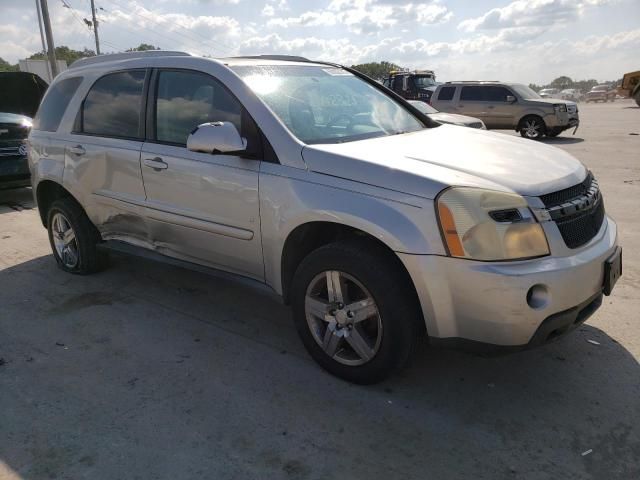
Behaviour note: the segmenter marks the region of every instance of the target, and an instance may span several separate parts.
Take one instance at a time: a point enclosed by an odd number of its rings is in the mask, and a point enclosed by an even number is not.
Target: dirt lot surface
[[[573,154],[593,170],[604,193],[607,210],[618,221],[624,253],[624,277],[599,311],[579,330],[555,343],[528,352],[494,358],[421,348],[411,368],[386,383],[370,387],[353,386],[327,375],[307,356],[292,327],[289,310],[267,294],[204,274],[121,254],[113,255],[110,269],[90,277],[71,276],[57,269],[28,189],[0,193],[0,479],[457,479],[640,479],[640,135],[640,110],[630,101],[612,104],[580,105],[582,124],[575,137],[566,133],[546,141]]]

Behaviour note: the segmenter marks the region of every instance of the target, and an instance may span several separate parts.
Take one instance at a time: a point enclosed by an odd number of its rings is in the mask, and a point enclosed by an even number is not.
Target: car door
[[[116,239],[139,243],[148,241],[148,232],[143,215],[145,194],[140,167],[140,153],[144,139],[145,87],[151,71],[142,68],[109,73],[97,79],[89,89],[80,106],[74,127],[70,134],[60,138],[64,145],[65,164],[64,181],[79,198],[91,219],[101,232],[104,239]]]
[[[149,98],[147,141],[142,148],[142,172],[147,198],[147,217],[155,248],[169,255],[259,279],[264,278],[260,229],[258,182],[262,144],[256,125],[237,99],[218,80],[207,74],[189,70],[158,69],[154,73]],[[186,147],[187,137],[198,125],[215,121],[230,121],[247,141],[247,151],[242,154],[211,154],[189,151]]]
[[[481,85],[467,85],[462,86],[456,112],[457,113],[474,117],[481,119],[485,123],[488,128],[493,128],[488,118],[488,114],[486,96],[486,87]]]
[[[508,102],[507,97],[511,96],[517,99],[514,93],[507,88],[502,86],[485,86],[486,113],[486,122],[493,126],[490,128],[510,128],[515,126],[515,117],[514,112],[518,107],[517,102]]]

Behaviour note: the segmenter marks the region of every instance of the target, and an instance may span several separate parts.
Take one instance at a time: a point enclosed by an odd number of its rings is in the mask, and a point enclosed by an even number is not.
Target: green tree
[[[125,50],[128,52],[139,51],[160,50],[160,47],[159,47],[144,43],[142,43],[137,47],[132,48]]]
[[[96,55],[94,51],[86,48],[82,51],[70,49],[69,47],[65,46],[59,46],[55,48],[56,60],[66,60],[67,65],[71,65],[75,61],[81,58],[90,57]],[[47,53],[41,51],[30,56],[29,59],[47,60],[48,58]]]
[[[0,72],[10,72],[17,71],[19,70],[19,66],[17,64],[13,65],[8,62],[2,58],[0,56]]]
[[[574,82],[570,77],[566,76],[560,76],[552,81],[549,86],[551,87],[549,88],[557,88],[561,90],[563,89],[574,88]]]
[[[373,62],[355,65],[353,65],[350,67],[376,80],[381,80],[387,76],[391,70],[397,70],[401,69],[401,67],[393,63],[386,61],[379,62]]]

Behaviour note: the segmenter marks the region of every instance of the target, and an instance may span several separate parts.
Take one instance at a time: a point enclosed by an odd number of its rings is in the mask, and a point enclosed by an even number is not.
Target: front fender
[[[262,171],[260,181],[260,206],[266,282],[278,292],[282,294],[281,275],[281,261],[285,242],[293,230],[302,225],[313,222],[330,222],[358,229],[374,237],[394,251],[411,254],[445,254],[437,224],[432,200],[414,198],[413,204],[391,198],[391,193],[376,188],[366,192],[345,188],[344,181],[332,178],[331,184],[314,182],[320,177],[330,178],[326,176],[306,172],[307,179],[272,175]]]

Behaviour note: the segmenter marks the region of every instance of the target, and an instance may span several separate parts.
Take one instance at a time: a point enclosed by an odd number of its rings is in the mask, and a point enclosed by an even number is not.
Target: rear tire
[[[301,262],[294,276],[292,287],[292,302],[294,323],[301,339],[308,352],[320,366],[335,376],[357,384],[370,384],[382,381],[394,370],[404,367],[409,360],[419,332],[418,327],[422,321],[415,292],[400,264],[391,257],[389,252],[373,243],[349,240],[327,245],[312,252]]]
[[[83,275],[93,273],[101,270],[105,267],[107,259],[105,252],[98,250],[97,246],[101,239],[99,233],[79,204],[70,198],[63,198],[53,202],[47,213],[47,226],[49,238],[54,257],[59,267],[66,272]]]
[[[538,140],[542,138],[546,133],[546,126],[543,120],[538,116],[534,115],[530,115],[522,119],[519,124],[519,131],[522,137],[534,140]]]

